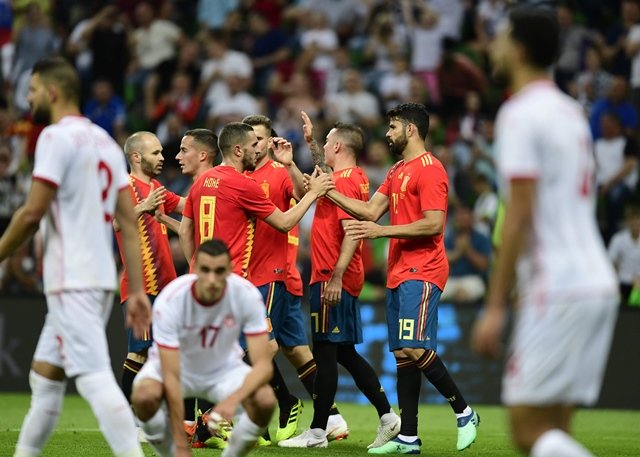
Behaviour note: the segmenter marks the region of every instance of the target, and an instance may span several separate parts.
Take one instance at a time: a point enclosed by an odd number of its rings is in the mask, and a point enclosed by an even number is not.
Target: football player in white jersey
[[[122,151],[108,133],[81,115],[79,110],[80,82],[74,67],[60,57],[38,62],[33,68],[28,97],[34,121],[50,125],[43,130],[37,142],[32,186],[26,202],[14,215],[10,224],[0,240],[0,261],[17,249],[40,228],[44,241],[44,283],[48,312],[35,352],[29,379],[32,392],[31,405],[23,424],[14,457],[38,456],[55,427],[61,410],[66,388],[65,377],[74,377],[78,391],[89,403],[114,454],[121,457],[144,456],[137,440],[134,418],[112,372],[105,329],[113,303],[117,280],[112,248],[112,219],[117,216],[122,230],[126,267],[129,272],[130,306],[127,310],[127,322],[139,337],[150,323],[150,303],[144,291],[138,233],[128,185],[128,177]]]
[[[549,77],[548,70],[556,57],[559,45],[559,30],[553,11],[526,6],[511,10],[508,23],[496,39],[491,51],[494,69],[509,79],[514,95],[501,107],[496,124],[496,161],[500,178],[500,189],[506,205],[500,246],[490,284],[486,307],[474,328],[472,343],[477,352],[497,357],[514,275],[517,279],[518,308],[503,380],[502,398],[508,409],[514,441],[523,452],[535,457],[584,457],[593,455],[570,436],[570,421],[576,405],[591,405],[598,399],[617,313],[617,287],[614,271],[608,259],[595,219],[594,164],[589,126],[578,103],[560,91]]]
[[[148,360],[134,380],[132,403],[145,436],[160,456],[191,456],[191,448],[187,442],[182,420],[184,413],[182,397],[201,397],[215,403],[212,416],[218,415],[230,422],[237,413],[244,409],[235,423],[228,446],[222,452],[223,457],[244,456],[252,449],[268,425],[276,404],[275,396],[269,384],[272,368],[268,329],[261,293],[250,282],[233,273],[228,248],[222,241],[215,239],[202,243],[196,252],[194,273],[179,277],[166,286],[154,302],[153,325],[154,342],[149,352]],[[245,335],[251,366],[242,361],[243,351],[237,341],[241,333]]]

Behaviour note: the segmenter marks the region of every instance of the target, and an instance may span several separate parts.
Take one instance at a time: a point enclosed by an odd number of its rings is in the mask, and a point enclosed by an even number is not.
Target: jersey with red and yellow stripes
[[[156,220],[152,214],[145,213],[138,218],[137,222],[141,248],[141,253],[146,294],[157,295],[164,286],[177,277],[171,253],[166,226]],[[129,186],[134,206],[146,199],[150,192],[152,186],[130,174],[129,179]],[[172,213],[180,202],[180,197],[173,192],[165,191],[165,201],[161,208],[165,213]],[[121,291],[121,301],[125,302],[128,297],[128,276],[126,267],[121,277],[120,285]],[[124,261],[121,233],[116,230],[116,237],[121,257]],[[159,181],[152,179],[151,183],[156,188],[163,186]]]

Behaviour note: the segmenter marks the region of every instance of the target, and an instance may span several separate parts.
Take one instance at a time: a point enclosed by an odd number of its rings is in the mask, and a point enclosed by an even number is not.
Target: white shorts
[[[230,364],[219,371],[219,375],[210,375],[196,374],[184,372],[180,372],[180,380],[182,388],[182,394],[184,398],[196,397],[197,398],[203,398],[215,404],[219,403],[239,388],[252,368],[241,360],[234,364]],[[152,379],[162,383],[163,381],[160,359],[155,355],[157,351],[151,351],[149,358],[137,375],[134,380],[134,385],[144,379]]]
[[[110,315],[114,297],[113,292],[101,290],[82,290],[46,294],[48,311],[43,328],[38,341],[34,356],[34,361],[41,361],[63,368],[67,377],[107,370],[112,371],[105,329]]]
[[[618,305],[617,299],[597,299],[577,300],[543,306],[527,304],[520,309],[516,318],[509,354],[507,358],[503,380],[502,401],[507,405],[547,406],[552,405],[593,405],[598,398],[607,361],[617,315]]]

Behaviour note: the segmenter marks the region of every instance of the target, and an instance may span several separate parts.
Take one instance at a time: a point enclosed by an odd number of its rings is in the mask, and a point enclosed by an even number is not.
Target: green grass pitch
[[[447,406],[420,405],[420,436],[423,442],[422,455],[444,457],[457,455],[463,457],[480,456],[495,457],[519,456],[510,443],[504,408],[495,406],[475,406],[482,418],[477,441],[471,448],[461,453],[455,450],[456,433],[454,416]],[[579,410],[574,421],[574,435],[598,457],[640,457],[640,411],[589,410]],[[109,449],[98,429],[96,421],[86,403],[78,396],[68,395],[65,401],[64,410],[57,428],[43,451],[42,457],[91,457],[112,456]],[[330,443],[328,449],[282,449],[275,445],[255,450],[251,455],[260,456],[317,457],[366,455],[366,447],[374,438],[377,425],[377,416],[371,406],[339,404],[341,412],[348,422],[351,432],[349,438],[343,441]],[[0,456],[11,456],[18,436],[20,426],[29,404],[29,396],[25,394],[0,394]],[[311,419],[312,409],[309,403],[304,410],[301,421],[302,427],[308,427]],[[194,450],[194,456],[219,456],[220,450]],[[147,456],[155,455],[146,443],[143,447]]]

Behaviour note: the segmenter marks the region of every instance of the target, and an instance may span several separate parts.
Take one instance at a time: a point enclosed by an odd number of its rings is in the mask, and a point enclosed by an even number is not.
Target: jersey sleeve
[[[541,167],[540,152],[538,147],[539,139],[535,133],[535,120],[529,115],[527,119],[523,119],[527,113],[520,110],[518,105],[512,105],[499,115],[496,136],[499,140],[497,146],[497,164],[500,174],[508,180],[527,178],[535,179],[539,176]]]
[[[448,204],[448,179],[446,173],[443,168],[434,166],[426,166],[420,176],[417,189],[420,201],[420,205],[421,211],[426,211],[435,210],[446,211]]]
[[[265,306],[261,295],[257,288],[247,283],[246,288],[243,292],[243,315],[242,330],[245,335],[257,335],[269,332],[265,314]]]
[[[153,306],[152,320],[153,338],[156,343],[161,347],[170,348],[179,348],[179,331],[181,324],[181,318],[178,304],[170,300],[171,294],[161,292],[156,299]],[[162,292],[168,292],[170,289],[166,289]]]
[[[61,135],[51,126],[44,129],[40,135],[36,144],[35,153],[35,158],[33,174],[33,179],[41,180],[53,185],[57,188],[61,184],[65,174],[73,159],[72,155],[74,150],[64,136]]]
[[[180,202],[180,196],[172,192],[167,190],[165,194],[164,210],[167,215],[175,211]]]
[[[390,193],[391,181],[393,175],[397,165],[390,168],[387,173],[384,180],[381,184],[377,190],[377,192],[378,192],[388,197]]]
[[[264,219],[273,213],[277,209],[274,203],[266,197],[264,193],[254,179],[250,178],[246,178],[242,191],[238,193],[237,197],[239,202],[244,209],[253,215],[261,219]]]
[[[194,219],[193,213],[193,202],[195,197],[194,196],[195,191],[194,186],[192,186],[186,198],[186,199],[183,211],[183,216],[187,217],[191,219]]]

